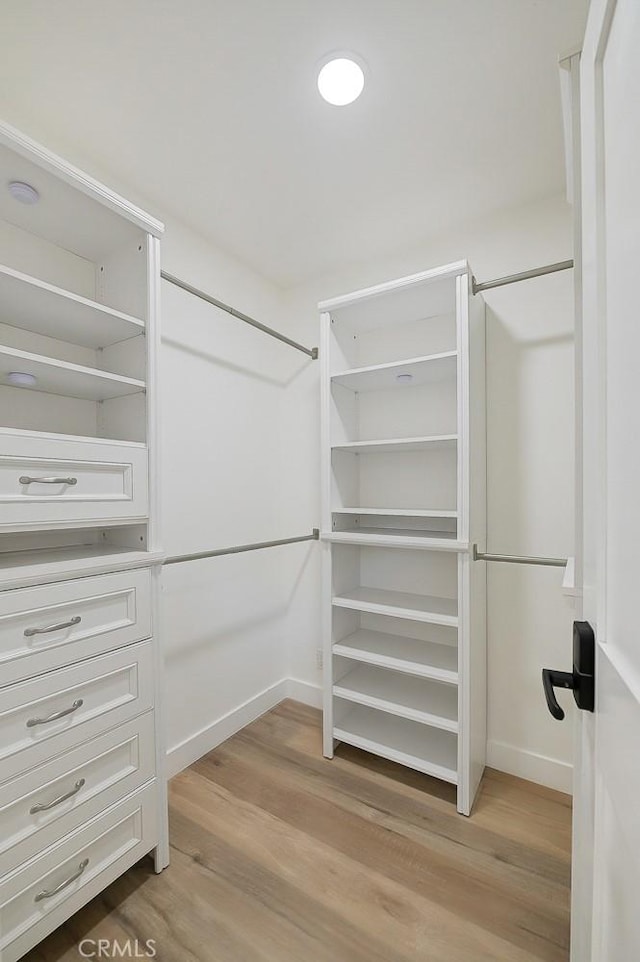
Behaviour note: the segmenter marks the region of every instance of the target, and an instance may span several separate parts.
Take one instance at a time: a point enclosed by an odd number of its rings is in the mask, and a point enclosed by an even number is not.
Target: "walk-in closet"
[[[113,0],[100,6],[81,0],[6,0],[0,11],[0,962],[156,959],[169,962],[627,962],[640,958],[640,923],[633,899],[640,883],[639,651],[635,635],[638,454],[636,267],[640,246],[638,13],[635,0],[324,0]]]

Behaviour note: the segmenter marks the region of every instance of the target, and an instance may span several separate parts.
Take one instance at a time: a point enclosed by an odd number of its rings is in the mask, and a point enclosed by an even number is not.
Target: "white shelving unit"
[[[481,297],[470,296],[470,270],[464,261],[321,303],[322,325],[323,489],[324,653],[324,754],[330,758],[340,740],[457,785],[457,810],[469,815],[484,767],[486,738],[486,592],[484,568],[471,562],[469,545],[485,543],[484,307]]]
[[[0,916],[8,922],[0,929],[0,958],[14,962],[146,853],[153,853],[158,872],[169,862],[161,691],[162,660],[158,641],[160,540],[157,447],[157,385],[159,258],[161,224],[14,129],[0,123],[0,396],[0,831]],[[38,189],[39,202],[28,206],[18,203],[6,188],[9,180],[23,181]]]

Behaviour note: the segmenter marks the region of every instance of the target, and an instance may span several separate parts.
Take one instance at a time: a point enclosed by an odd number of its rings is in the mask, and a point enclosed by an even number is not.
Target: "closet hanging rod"
[[[478,552],[477,544],[473,544],[473,561],[480,561],[499,562],[542,566],[561,567],[566,567],[568,559],[564,558],[550,558],[531,556],[505,555]]]
[[[255,550],[315,540],[319,540],[319,529],[314,528],[311,534],[295,537],[249,544],[238,545],[229,547],[194,553],[174,556],[166,558],[161,564],[166,565],[205,559],[208,558],[241,553]]]
[[[184,281],[162,270],[161,277],[170,283],[228,313],[238,319],[307,355],[314,360],[318,358],[318,347],[308,348],[230,306]]]
[[[573,268],[574,264],[574,260],[567,260],[527,271],[480,283],[477,283],[475,277],[472,278],[472,292],[474,295],[486,290],[503,286],[548,274]]]

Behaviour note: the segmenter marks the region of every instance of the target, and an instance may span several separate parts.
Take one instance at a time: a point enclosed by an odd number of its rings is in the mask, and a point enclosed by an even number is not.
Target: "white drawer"
[[[149,637],[151,633],[151,574],[147,568],[91,577],[5,592],[0,597],[0,687],[38,674]]]
[[[25,435],[2,435],[2,454],[0,458],[0,530],[31,530],[43,525],[60,526],[76,523],[109,522],[145,517],[148,512],[147,453],[145,446],[104,441],[46,438],[38,439]]]
[[[153,683],[154,671],[152,646],[150,642],[143,642],[44,675],[0,690],[0,782],[5,781],[80,743],[98,735],[153,707]]]
[[[0,787],[0,877],[15,869],[151,779],[155,773],[154,713],[147,713],[32,770]]]
[[[63,841],[0,882],[0,957],[3,962],[14,962],[79,909],[155,846],[157,842],[157,816],[155,787],[152,783],[100,815]]]

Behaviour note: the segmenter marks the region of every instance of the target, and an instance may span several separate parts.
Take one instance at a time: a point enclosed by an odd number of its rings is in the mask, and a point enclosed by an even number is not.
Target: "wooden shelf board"
[[[448,434],[446,435],[438,435],[407,438],[398,438],[351,442],[332,445],[332,450],[350,452],[358,454],[392,453],[401,452],[422,451],[455,445],[458,439],[456,434]]]
[[[143,333],[145,326],[141,319],[128,315],[0,264],[0,321],[43,335],[92,348],[104,347]]]
[[[334,738],[453,784],[457,784],[457,738],[455,734],[423,725],[360,705],[355,705],[333,729]]]
[[[405,389],[456,376],[457,364],[457,351],[451,351],[412,358],[402,361],[397,361],[346,370],[332,376],[331,382],[358,392],[389,389]],[[402,373],[411,374],[413,379],[408,384],[397,382],[397,375]]]
[[[430,678],[446,684],[458,685],[458,675],[457,664],[458,654],[456,646],[437,643],[365,629],[359,629],[333,645],[333,654],[353,660],[425,678]]]
[[[0,380],[6,385],[6,375],[15,371],[32,374],[38,379],[32,388],[18,388],[18,390],[30,390],[86,400],[98,401],[135,394],[145,389],[145,382],[138,380],[11,348],[0,346]]]
[[[323,540],[334,543],[361,544],[411,548],[430,550],[453,551],[468,551],[468,543],[457,539],[454,532],[436,532],[397,528],[370,528],[362,527],[356,530],[348,531],[332,531],[321,534]]]
[[[456,688],[433,681],[366,664],[358,664],[333,685],[334,696],[450,732],[457,733],[458,729],[457,715],[458,693]]]
[[[333,597],[332,602],[334,606],[380,614],[417,621],[454,627],[458,626],[457,602],[454,600],[397,591],[360,586]]]

